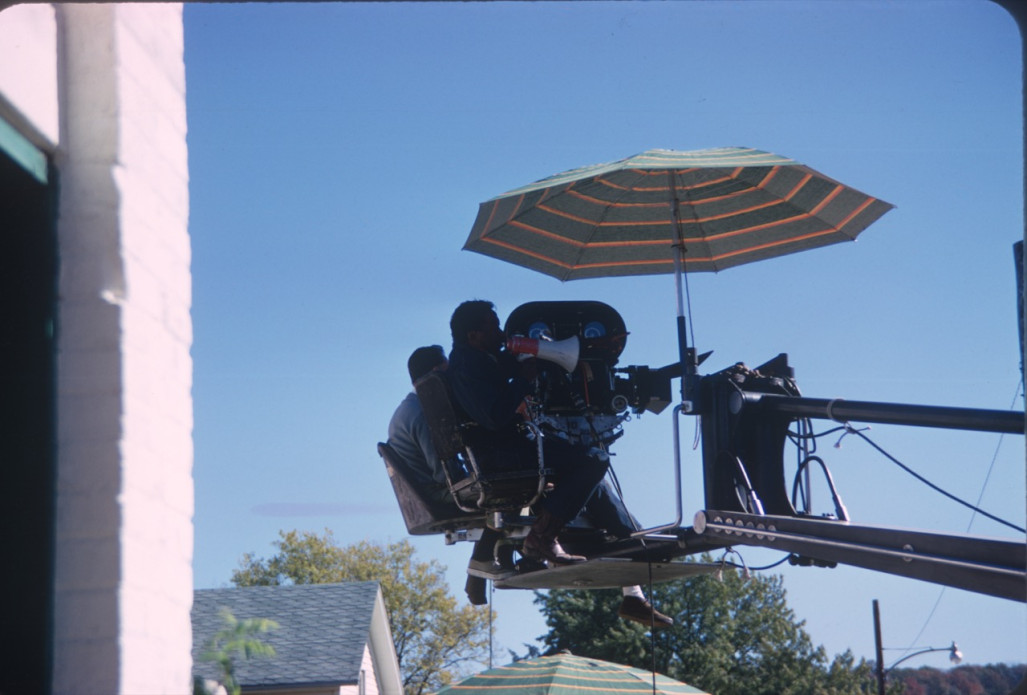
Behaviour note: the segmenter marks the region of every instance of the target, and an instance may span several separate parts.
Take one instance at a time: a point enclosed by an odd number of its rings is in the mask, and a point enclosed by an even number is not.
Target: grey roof
[[[236,676],[242,686],[341,684],[357,684],[364,650],[370,636],[371,620],[379,583],[371,581],[352,583],[231,588],[195,591],[192,611],[193,643],[193,673],[204,678],[215,678],[219,675],[215,664],[199,660],[210,638],[223,627],[220,609],[226,606],[237,619],[267,618],[279,623],[278,628],[258,637],[275,648],[276,656],[247,659],[240,656],[235,660]]]

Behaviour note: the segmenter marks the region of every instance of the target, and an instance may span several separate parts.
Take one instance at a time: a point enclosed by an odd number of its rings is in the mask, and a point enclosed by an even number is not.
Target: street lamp
[[[932,652],[945,651],[949,652],[949,659],[954,665],[962,662],[963,654],[953,640],[950,647],[941,648],[931,647],[923,649],[907,655],[901,658],[885,670],[883,663],[883,651],[881,639],[880,614],[878,601],[873,599],[873,611],[876,648],[876,672],[878,688],[878,695],[885,695],[885,675],[901,663],[913,657]]]
[[[950,647],[938,648],[932,647],[923,649],[903,657],[894,663],[884,671],[885,675],[893,669],[899,664],[909,659],[929,652],[946,651],[950,652],[949,658],[953,665],[959,664],[963,660],[963,655],[954,640]]]

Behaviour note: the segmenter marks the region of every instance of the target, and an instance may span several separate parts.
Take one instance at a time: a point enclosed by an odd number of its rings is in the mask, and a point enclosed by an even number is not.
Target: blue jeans
[[[626,538],[633,532],[641,528],[640,524],[629,512],[621,499],[616,493],[612,484],[608,479],[604,479],[595,489],[594,493],[585,505],[584,513],[588,516],[594,525],[604,529],[609,533],[619,538]]]
[[[555,487],[553,491],[547,495],[542,504],[549,513],[565,522],[573,519],[581,512],[606,474],[608,463],[589,455],[588,451],[584,446],[571,444],[554,436],[543,439],[543,453],[545,466],[553,470]]]

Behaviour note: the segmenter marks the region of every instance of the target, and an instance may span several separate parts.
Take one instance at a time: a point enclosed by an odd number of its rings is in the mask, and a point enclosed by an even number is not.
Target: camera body
[[[596,301],[543,301],[526,303],[516,308],[508,318],[504,329],[508,338],[516,336],[557,343],[576,338],[579,346],[577,365],[571,370],[543,358],[538,361],[538,387],[533,399],[534,419],[547,431],[575,443],[604,447],[622,435],[621,425],[633,414],[644,411],[659,412],[670,403],[671,367],[655,370],[645,366],[616,367],[629,333],[620,314],[607,304]]]

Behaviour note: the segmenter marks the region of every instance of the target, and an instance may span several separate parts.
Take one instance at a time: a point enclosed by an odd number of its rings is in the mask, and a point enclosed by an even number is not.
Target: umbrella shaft
[[[679,357],[683,377],[694,373],[689,355],[686,319],[682,314],[677,317],[677,329],[679,345]],[[682,382],[682,391],[686,385]]]
[[[681,397],[683,405],[689,402],[689,386],[690,378],[695,372],[695,365],[689,355],[685,309],[683,280],[684,276],[684,257],[685,250],[680,218],[680,207],[673,170],[669,170],[668,175],[668,187],[670,194],[671,220],[675,242],[673,256],[677,306],[677,327],[679,346],[679,360],[682,372],[681,385]]]

